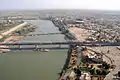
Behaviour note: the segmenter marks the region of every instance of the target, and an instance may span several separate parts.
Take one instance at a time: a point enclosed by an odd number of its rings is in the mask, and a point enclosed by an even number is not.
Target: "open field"
[[[86,39],[90,34],[88,31],[88,30],[80,28],[74,27],[70,27],[69,30],[71,33],[75,34],[78,40],[84,42],[82,41],[86,41]]]

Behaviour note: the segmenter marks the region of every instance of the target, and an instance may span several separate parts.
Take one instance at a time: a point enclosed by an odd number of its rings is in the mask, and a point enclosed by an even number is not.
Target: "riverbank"
[[[7,37],[5,38],[7,39],[8,38],[11,33],[12,35],[12,31],[13,32],[19,28],[21,28],[26,25],[27,25],[27,22],[25,22],[23,23],[18,25],[4,32],[0,34],[0,39],[4,38],[5,36],[9,36]],[[3,42],[4,42],[4,41],[3,40]]]
[[[72,53],[72,48],[71,46],[68,50],[67,55],[67,57],[64,65],[60,73],[58,80],[61,80],[63,75],[65,74],[66,68],[68,68],[69,62],[70,62],[70,58]]]
[[[76,73],[76,71],[74,69],[77,69],[78,70],[78,69],[81,69],[81,71],[80,72],[82,73],[83,76],[85,74],[89,75],[89,79],[94,79],[96,77],[97,79],[103,80],[107,74],[108,74],[111,68],[107,68],[107,69],[105,69],[103,68],[102,70],[99,70],[99,67],[96,66],[98,65],[98,62],[101,67],[102,63],[105,63],[106,65],[109,65],[110,67],[112,67],[113,64],[110,62],[112,60],[110,59],[111,58],[106,55],[104,53],[103,54],[100,51],[99,54],[98,54],[98,52],[96,52],[96,50],[91,51],[92,49],[88,51],[88,50],[86,50],[82,52],[82,50],[80,54],[84,54],[83,52],[85,52],[85,54],[89,54],[81,57],[79,57],[79,54],[78,55],[76,49],[74,49],[74,46],[72,50],[72,52],[71,52],[72,56],[71,55],[68,57],[69,59],[66,59],[70,61],[66,61],[67,62],[67,66],[66,65],[64,70],[62,70],[62,72],[61,72],[59,80],[65,79],[66,80],[68,77],[72,79],[77,79],[80,78],[80,77],[78,73]],[[65,26],[63,23],[58,21],[57,22],[54,22],[55,25],[59,28],[60,31],[64,32],[65,36],[66,34],[69,34],[75,37],[74,40],[77,40],[83,42],[87,41],[87,39],[92,34],[92,31],[89,30],[83,29],[82,28],[77,28],[77,27],[69,27],[69,26]],[[85,56],[89,56],[94,58],[90,58],[90,60],[92,60],[90,63],[88,62],[88,64],[86,64],[86,62],[82,62],[82,61],[80,62],[81,59],[78,58],[82,58],[83,59]],[[101,72],[101,74],[98,73],[94,73],[92,74],[90,71],[92,71],[93,70],[93,68],[91,68],[89,69],[89,67],[87,66],[86,68],[85,66],[82,65],[89,65],[90,66],[92,65],[95,68],[94,70],[96,70],[96,71],[99,70]],[[86,73],[84,71],[82,71],[82,68],[86,69],[87,72]],[[95,57],[95,55],[99,55]],[[91,54],[91,53],[94,53],[94,54]],[[102,54],[104,57],[102,57]],[[107,62],[107,59],[109,62]],[[94,62],[91,64],[91,62]],[[104,76],[101,76],[101,74]],[[94,76],[94,75],[97,75],[97,76]],[[63,27],[61,28],[61,26]],[[81,65],[80,63],[82,63]],[[89,74],[90,72],[91,74]],[[91,52],[89,53],[89,52]],[[100,56],[98,57],[98,56]],[[80,60],[78,61],[78,60]],[[78,67],[78,66],[80,66]],[[82,66],[82,68],[81,67]],[[104,71],[106,71],[104,72]],[[68,27],[69,27],[69,28]],[[68,37],[68,36],[67,36]],[[71,39],[70,39],[71,40]],[[100,54],[101,53],[101,54]],[[91,55],[91,56],[90,55]]]
[[[88,30],[80,28],[75,27],[71,27],[67,29],[72,33],[76,35],[77,39],[78,40],[82,42],[86,41],[86,40],[90,34],[88,31]]]
[[[25,22],[21,24],[17,26],[16,26],[13,28],[9,29],[9,30],[2,33],[0,34],[3,36],[5,36],[11,33],[19,28],[21,28],[26,25],[27,25],[27,22]]]
[[[3,41],[5,42],[15,42],[25,37],[23,36],[12,36],[8,37],[8,38]]]
[[[60,77],[58,78],[58,80],[63,80],[63,79],[66,80],[68,75],[71,73],[71,71],[69,72],[68,68],[72,68],[74,64],[76,64],[76,62],[73,62],[77,60],[73,60],[73,58],[75,59],[74,57],[76,57],[74,55],[76,55],[76,47],[72,45],[70,45],[69,49],[68,49],[68,52],[67,52],[67,58],[66,58],[66,61],[65,64],[64,64],[63,69],[61,70]],[[59,31],[61,31],[67,38],[66,40],[77,40],[77,37],[72,33],[68,30],[68,27],[65,24],[63,24],[63,22],[60,21],[57,21],[53,19],[52,21],[55,26],[58,27]],[[74,57],[73,56],[74,56]]]
[[[76,52],[77,48],[75,45],[71,45],[70,49],[68,51],[68,55],[67,53],[68,56],[66,60],[66,63],[63,69],[62,70],[62,71],[58,80],[67,80],[70,75],[72,74],[73,70],[73,68],[77,67],[76,63],[77,65],[77,50]],[[74,79],[73,78],[73,80],[74,80]]]
[[[20,40],[22,38],[24,38],[24,35],[30,33],[28,32],[32,32],[36,29],[36,25],[30,24],[32,23],[25,22],[21,24],[17,26],[16,25],[13,29],[12,27],[11,29],[0,34],[1,42],[14,42]]]
[[[120,66],[118,59],[117,57],[116,59],[116,56],[120,56],[118,53],[119,53],[119,50],[114,48],[117,48],[115,47],[109,47],[111,48],[105,47],[96,47],[98,48],[92,47],[88,47],[86,48],[90,48],[90,49],[95,51],[96,52],[101,53],[103,56],[103,61],[104,61],[112,66],[114,66],[113,69],[111,69],[109,74],[108,75],[107,74],[105,78],[106,80],[113,79],[116,77],[113,75],[117,74],[116,71],[117,73],[120,69],[119,65]],[[86,40],[91,34],[86,31],[88,30],[82,30],[84,29],[74,27],[74,28],[71,29],[71,27],[69,30],[74,33],[77,37],[79,41],[86,41]],[[116,65],[116,69],[115,67]]]
[[[34,27],[29,27],[30,25],[29,23],[29,26],[27,22],[23,22],[25,23],[22,23],[10,29],[9,30],[2,33],[1,34],[0,39],[1,37],[1,42],[15,42],[25,37],[23,35],[29,33],[27,32],[32,32],[28,29],[32,29],[33,29],[33,30],[31,30],[33,31],[35,28],[34,29],[33,28]],[[7,49],[1,49],[1,53],[3,51],[4,52],[11,51]],[[21,31],[22,35],[22,37],[20,34]],[[7,47],[5,46],[0,46],[3,47]],[[23,29],[24,29],[24,30],[23,31]],[[16,34],[17,34],[17,35],[16,36]]]
[[[66,40],[77,40],[77,38],[74,34],[69,31],[68,26],[65,25],[62,21],[58,20],[52,19],[52,23],[57,27],[58,27],[59,31],[60,31],[66,36]]]

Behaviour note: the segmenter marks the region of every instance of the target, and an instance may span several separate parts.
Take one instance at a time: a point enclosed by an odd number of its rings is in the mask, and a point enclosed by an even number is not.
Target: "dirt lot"
[[[82,41],[86,41],[85,40],[90,34],[88,31],[88,30],[80,28],[74,27],[70,27],[69,30],[71,33],[75,34],[79,41],[84,42]]]

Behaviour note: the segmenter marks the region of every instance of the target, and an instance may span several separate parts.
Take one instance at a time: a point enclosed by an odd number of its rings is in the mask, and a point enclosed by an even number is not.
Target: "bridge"
[[[69,45],[86,46],[93,47],[108,46],[120,46],[120,42],[85,42],[73,41],[70,41],[66,42],[19,42],[11,43],[13,42],[9,43],[0,43],[0,47],[1,45],[0,49],[4,49],[17,50],[36,50],[47,49],[51,49],[49,50],[54,49],[68,49],[69,47]],[[49,47],[40,47],[42,46],[46,46],[44,45],[49,45]],[[9,46],[7,47],[2,47],[4,46]],[[51,44],[52,46],[53,47],[50,46]],[[27,44],[27,48],[26,46]]]
[[[120,42],[86,42],[72,41],[68,41],[66,42],[16,42],[4,43],[0,43],[0,45],[4,45],[8,46],[13,45],[72,45],[75,44],[73,45],[84,46],[99,46],[97,47],[102,46],[120,46]]]
[[[47,35],[53,35],[60,34],[64,34],[59,32],[57,33],[46,33],[36,34],[32,34],[20,35],[18,36],[34,36]]]
[[[15,50],[29,50],[42,51],[46,49],[51,50],[66,50],[70,47],[38,47],[40,48],[32,47],[26,47],[22,48],[24,47],[18,48],[20,47],[16,47],[14,48],[0,48],[0,49],[4,49]]]

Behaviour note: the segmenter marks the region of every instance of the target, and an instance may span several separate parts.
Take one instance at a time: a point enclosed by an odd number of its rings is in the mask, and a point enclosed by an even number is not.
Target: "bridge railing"
[[[8,43],[0,43],[0,45],[9,45],[7,46],[12,45],[70,45],[74,44],[80,46],[120,46],[120,42],[86,42],[72,41],[68,41],[66,42],[18,42],[12,43],[14,42]]]
[[[53,35],[60,34],[64,34],[60,32],[56,33],[46,33],[36,34],[32,34],[20,35],[16,35],[19,36],[34,36],[47,35]],[[14,36],[14,35],[13,34],[13,36]]]

